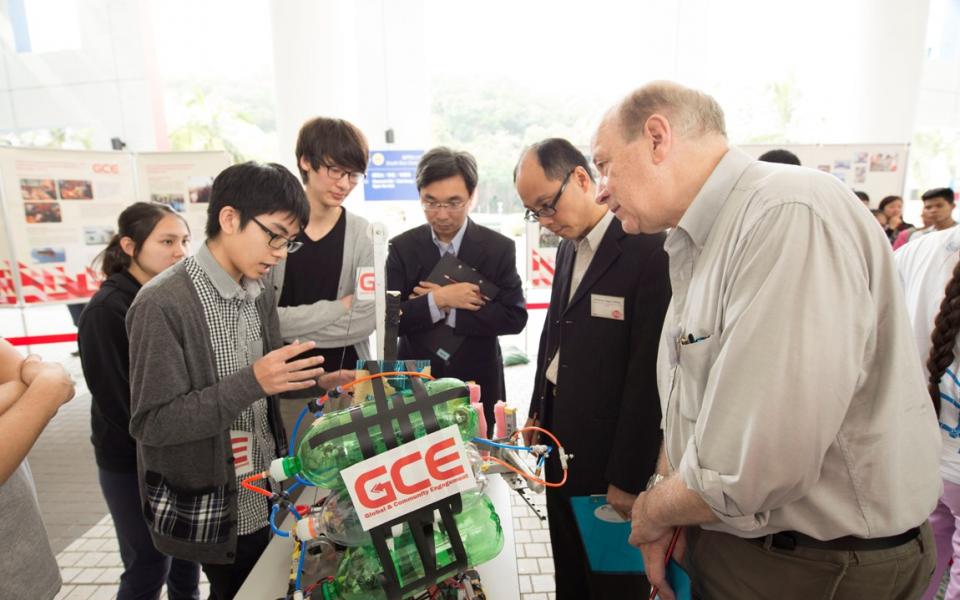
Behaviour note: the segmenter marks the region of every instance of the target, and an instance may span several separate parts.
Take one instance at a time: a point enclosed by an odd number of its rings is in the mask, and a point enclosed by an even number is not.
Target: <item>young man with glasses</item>
[[[157,550],[178,558],[200,562],[210,584],[211,599],[232,599],[270,540],[267,499],[240,487],[240,481],[251,474],[266,470],[272,459],[287,452],[276,395],[319,385],[327,387],[351,380],[353,372],[325,373],[319,357],[293,359],[314,346],[313,341],[282,346],[272,288],[260,280],[301,243],[294,239],[308,219],[308,205],[298,180],[281,165],[246,163],[226,168],[214,181],[208,208],[207,239],[195,255],[164,271],[141,289],[126,315],[130,341],[131,433],[137,441],[138,473],[146,520]]]
[[[640,575],[611,575],[591,572],[570,503],[570,497],[600,494],[625,518],[655,468],[660,446],[660,407],[656,381],[656,360],[663,319],[670,297],[667,256],[663,249],[664,234],[628,236],[608,209],[595,203],[596,185],[587,158],[566,139],[551,138],[525,149],[514,172],[515,187],[526,209],[526,218],[564,238],[559,248],[549,310],[540,339],[534,387],[527,425],[541,425],[554,432],[574,457],[565,486],[547,490],[547,504],[558,599],[645,598],[649,591],[646,580]],[[558,458],[546,462],[546,479],[555,481],[563,477]]]
[[[363,181],[368,159],[368,144],[361,130],[345,120],[320,117],[306,121],[299,133],[296,148],[296,158],[309,205],[309,221],[295,238],[303,247],[277,266],[272,277],[277,294],[281,336],[287,343],[296,339],[316,342],[316,347],[298,358],[323,356],[326,369],[354,368],[357,360],[371,358],[368,338],[375,328],[375,305],[373,301],[355,301],[354,294],[359,268],[373,268],[373,244],[367,234],[369,222],[342,207],[346,197]],[[305,397],[322,395],[323,389],[311,388],[297,394]]]
[[[476,161],[469,153],[441,147],[427,151],[417,166],[416,180],[427,223],[391,239],[387,266],[388,289],[400,291],[402,297],[398,359],[430,359],[434,377],[448,376],[476,382],[480,387],[488,431],[492,431],[494,403],[506,399],[502,359],[498,336],[516,334],[523,330],[527,320],[521,280],[516,268],[516,248],[512,240],[490,229],[476,224],[468,218],[478,180]],[[445,254],[452,254],[500,289],[494,298],[485,298],[476,284],[454,281],[442,286],[426,281],[437,264]],[[453,342],[449,351],[436,345],[436,328],[452,328]]]

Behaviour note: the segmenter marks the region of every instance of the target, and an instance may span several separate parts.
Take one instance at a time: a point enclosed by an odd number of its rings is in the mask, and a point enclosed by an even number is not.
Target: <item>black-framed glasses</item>
[[[529,222],[537,222],[539,218],[550,217],[556,214],[556,205],[563,194],[572,174],[576,171],[573,168],[564,178],[558,191],[554,196],[551,201],[547,203],[538,210],[527,209],[524,216],[525,220]]]
[[[292,238],[288,238],[284,236],[274,232],[254,217],[250,219],[259,226],[269,237],[268,245],[274,249],[283,249],[285,246],[288,254],[292,254],[301,248],[303,243]]]
[[[346,176],[351,184],[356,185],[362,182],[365,178],[365,173],[361,172],[348,171],[339,167],[322,163],[325,168],[326,168],[328,177],[336,181],[340,181]]]
[[[423,210],[430,212],[435,212],[441,209],[447,209],[451,211],[457,211],[463,208],[466,204],[466,200],[456,199],[454,200],[450,200],[446,202],[422,201],[421,203]]]

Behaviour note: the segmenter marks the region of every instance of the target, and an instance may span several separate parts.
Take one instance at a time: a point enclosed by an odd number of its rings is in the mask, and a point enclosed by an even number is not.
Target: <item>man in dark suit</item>
[[[565,486],[547,489],[547,505],[556,576],[557,599],[610,598],[642,598],[650,591],[643,576],[597,574],[591,572],[571,507],[569,497],[605,493],[609,503],[628,520],[633,501],[654,472],[660,445],[660,408],[655,371],[659,338],[670,294],[667,256],[663,249],[664,235],[627,235],[607,207],[595,204],[595,185],[590,166],[584,155],[566,140],[552,138],[526,149],[513,176],[529,221],[535,221],[563,238],[559,249],[549,311],[542,332],[528,425],[539,424],[555,433],[567,452],[573,454]],[[562,478],[558,459],[550,458],[546,467],[548,482]]]
[[[515,263],[515,244],[511,239],[471,221],[468,217],[478,179],[476,160],[469,153],[441,147],[428,151],[418,164],[416,178],[427,223],[391,239],[387,267],[387,289],[399,291],[402,297],[398,359],[431,359],[432,375],[454,377],[479,384],[488,430],[492,431],[494,402],[506,399],[502,359],[498,336],[516,334],[523,330],[527,317],[521,282]],[[499,292],[492,298],[485,297],[475,283],[452,281],[444,286],[428,282],[428,277],[443,255],[452,254],[498,288]],[[451,328],[455,338],[446,348],[436,346],[437,328]]]

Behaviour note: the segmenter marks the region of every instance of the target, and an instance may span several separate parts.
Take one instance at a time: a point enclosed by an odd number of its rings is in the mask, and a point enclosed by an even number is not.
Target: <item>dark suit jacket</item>
[[[574,458],[569,463],[568,482],[559,490],[567,495],[605,494],[609,482],[630,493],[638,493],[654,471],[661,443],[661,412],[656,380],[656,362],[659,338],[670,297],[668,258],[663,248],[664,235],[625,235],[619,220],[613,218],[574,296],[567,303],[575,245],[564,239],[559,248],[550,306],[541,336],[530,416],[537,415],[546,428],[554,432]],[[591,316],[591,294],[624,298],[624,321]],[[545,370],[559,345],[560,350],[557,387],[545,379]],[[547,474],[554,482],[560,475],[559,461],[552,457],[547,464]]]
[[[449,376],[474,381],[481,386],[481,396],[490,421],[493,403],[505,398],[502,358],[497,336],[515,334],[523,331],[527,318],[521,279],[516,269],[514,241],[500,234],[469,220],[457,257],[475,269],[500,289],[496,298],[478,311],[457,310],[455,333],[466,339],[447,361],[441,359],[422,343],[422,334],[434,327],[446,327],[443,321],[433,324],[427,297],[422,296],[412,300],[408,299],[414,287],[427,278],[440,258],[439,250],[432,240],[430,225],[426,224],[392,238],[387,263],[387,289],[401,292],[401,314],[399,329],[398,359],[431,359],[432,372],[435,377]]]

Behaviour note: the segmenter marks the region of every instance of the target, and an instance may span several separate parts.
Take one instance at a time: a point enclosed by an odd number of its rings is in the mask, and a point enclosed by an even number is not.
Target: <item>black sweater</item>
[[[130,419],[129,344],[125,326],[126,314],[141,286],[128,272],[124,271],[108,277],[83,311],[78,325],[78,340],[84,377],[92,396],[91,412],[92,438],[97,465],[101,468],[112,471],[136,472],[136,445],[128,430]]]

